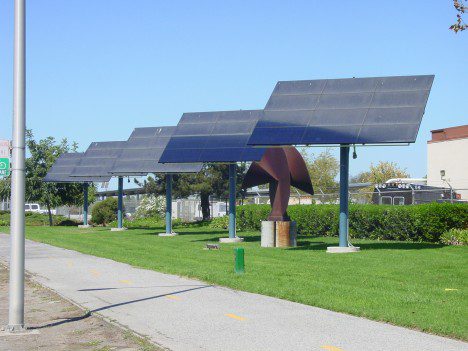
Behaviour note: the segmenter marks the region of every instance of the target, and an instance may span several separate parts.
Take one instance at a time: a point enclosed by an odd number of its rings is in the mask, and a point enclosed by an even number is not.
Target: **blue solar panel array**
[[[322,80],[290,81],[278,82],[265,108],[264,114],[259,120],[248,143],[250,145],[298,145],[321,144],[368,144],[391,143],[410,143],[415,142],[434,77],[433,75],[416,76],[338,79]]]
[[[77,165],[73,170],[71,176],[74,177],[88,177],[86,176],[96,177],[109,176],[110,171],[114,166],[116,160],[119,156],[126,142],[124,141],[111,141],[107,142],[92,142]]]
[[[123,146],[121,153],[117,158],[110,172],[115,175],[145,175],[149,173],[188,173],[199,172],[202,167],[202,163],[174,164],[164,164],[158,163],[161,155],[176,127],[158,127],[136,128]]]
[[[191,162],[220,163],[224,163],[248,161],[259,161],[263,156],[265,149],[248,146],[247,142],[252,132],[255,125],[263,113],[263,110],[239,110],[237,111],[202,112],[198,113],[184,113],[178,124],[177,128],[168,143],[160,159],[161,163],[186,163]]]
[[[80,162],[84,154],[82,153],[65,153],[60,155],[55,162],[46,175],[44,179],[45,182],[66,183],[79,183],[102,182],[106,182],[110,180],[110,176],[98,177],[72,177],[71,175],[74,169]]]

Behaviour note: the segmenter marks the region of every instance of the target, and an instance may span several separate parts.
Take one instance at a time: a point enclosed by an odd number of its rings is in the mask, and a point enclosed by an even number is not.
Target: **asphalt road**
[[[171,350],[282,350],[377,351],[459,351],[468,350],[468,344],[458,341],[304,305],[255,294],[241,292],[216,286],[211,286],[199,281],[137,268],[117,262],[43,244],[27,241],[26,248],[26,269],[35,276],[35,280],[87,309],[128,327],[138,333],[149,336],[152,341]],[[9,249],[9,236],[0,233],[0,259],[7,262]]]

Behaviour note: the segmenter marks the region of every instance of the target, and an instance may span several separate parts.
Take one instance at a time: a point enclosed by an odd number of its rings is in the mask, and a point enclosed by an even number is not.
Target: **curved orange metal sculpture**
[[[269,193],[272,210],[268,218],[271,221],[286,221],[290,220],[287,214],[287,210],[290,194],[290,185],[312,195],[314,194],[312,183],[304,160],[295,147],[282,147],[280,148],[268,148],[259,162],[253,162],[248,170],[243,182],[242,189],[269,183]]]

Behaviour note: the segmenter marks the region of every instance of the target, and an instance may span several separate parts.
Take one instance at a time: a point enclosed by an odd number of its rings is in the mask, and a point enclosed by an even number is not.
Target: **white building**
[[[427,185],[442,187],[452,187],[462,200],[468,200],[468,125],[440,129],[431,131],[432,135],[432,139],[428,142],[427,157]]]

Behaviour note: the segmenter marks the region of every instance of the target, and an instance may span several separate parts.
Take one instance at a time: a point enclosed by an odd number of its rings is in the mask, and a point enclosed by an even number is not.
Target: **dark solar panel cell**
[[[328,109],[324,110],[317,110],[312,112],[314,113],[310,115],[309,122],[311,126],[320,126],[324,125],[328,126],[341,125],[345,124],[349,125],[362,124],[368,110],[366,109]]]
[[[259,119],[249,140],[248,145],[264,146],[270,145],[332,144],[355,143],[410,143],[415,141],[420,123],[424,112],[434,76],[409,76],[407,77],[384,77],[278,82],[265,108],[264,115]]]
[[[246,122],[239,122],[237,123],[233,122],[219,123],[214,126],[211,133],[213,135],[220,135],[243,134],[250,134],[250,133],[255,125],[255,122],[250,121]]]
[[[320,95],[308,94],[306,95],[279,95],[274,99],[270,100],[268,104],[268,110],[295,110],[314,109],[317,105]]]
[[[264,145],[288,145],[296,140],[301,140],[304,133],[304,127],[282,127],[280,128],[257,128],[253,131],[252,136],[259,144]]]
[[[321,95],[319,103],[317,109],[339,109],[362,108],[367,108],[371,105],[372,99],[372,93],[346,93],[342,95],[335,94]]]
[[[350,143],[354,143],[360,127],[361,126],[352,125],[350,126],[336,126],[308,127],[305,131],[303,138],[303,144],[331,144]]]
[[[428,96],[428,92],[419,90],[420,91],[409,91],[403,92],[399,91],[391,92],[377,92],[374,97],[371,106],[380,108],[385,107],[391,107],[395,108],[399,107],[418,106],[424,106],[426,102]]]
[[[389,77],[385,77],[381,78],[376,91],[396,91],[419,90],[430,90],[434,77],[433,75],[427,75],[425,76],[409,76]]]
[[[182,135],[182,136],[191,135],[208,135],[210,134],[213,127],[213,123],[189,123],[181,125],[179,128],[178,127],[173,135],[173,136],[177,136]]]
[[[78,164],[83,156],[83,153],[65,153],[60,156],[55,162],[43,180],[46,182],[65,183],[80,183],[101,182],[105,182],[110,180],[110,176],[102,177],[71,177],[71,174],[76,165]]]
[[[378,78],[361,79],[359,78],[350,78],[346,79],[340,79],[328,80],[326,85],[323,91],[323,94],[353,93],[366,92],[373,92],[375,89],[378,79]]]
[[[267,127],[277,127],[300,126],[307,126],[312,115],[314,111],[305,110],[299,111],[269,111],[269,110],[265,112],[264,118],[258,121],[256,128]],[[287,118],[285,118],[285,114],[287,114]]]
[[[147,127],[145,128],[136,128],[131,135],[125,144],[111,169],[111,173],[115,175],[144,175],[150,173],[195,173],[201,171],[202,163],[180,164],[168,163],[164,164],[158,163],[161,155],[176,127]]]
[[[364,125],[361,130],[359,135],[355,143],[381,143],[381,140],[392,140],[392,142],[398,142],[405,143],[410,138],[417,133],[420,124],[395,124],[391,125]]]
[[[328,80],[314,80],[310,81],[302,81],[282,82],[278,82],[274,90],[273,94],[320,94],[322,91],[327,81]]]
[[[218,115],[220,114],[215,113],[211,114],[201,113],[184,113],[181,118],[179,124],[192,123],[215,123],[219,116]]]
[[[370,108],[367,113],[365,121],[366,124],[383,124],[400,123],[419,122],[422,115],[424,111],[424,107],[405,107],[400,109],[386,108]]]
[[[220,162],[224,163],[242,161],[256,161],[260,160],[264,152],[263,147],[253,153],[246,153],[245,150],[252,148],[246,144],[256,123],[263,113],[263,110],[239,110],[237,111],[225,111],[194,113],[187,113],[183,115],[172,138],[171,138],[162,154],[159,162],[166,164],[167,163],[205,162],[209,163]],[[254,157],[254,159],[246,159],[246,157]]]
[[[171,138],[166,147],[166,149],[183,149],[200,148],[204,148],[207,142],[209,135],[197,136],[192,135],[188,136],[179,135]]]

